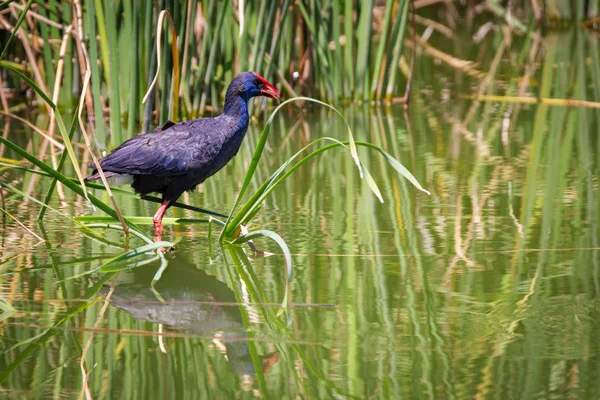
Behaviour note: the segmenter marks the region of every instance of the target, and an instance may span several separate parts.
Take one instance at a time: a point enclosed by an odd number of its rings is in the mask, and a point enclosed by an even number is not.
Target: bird
[[[219,116],[203,118],[176,123],[168,121],[161,127],[151,133],[139,134],[124,142],[107,155],[99,160],[99,164],[110,186],[130,184],[136,193],[142,196],[155,192],[162,195],[162,203],[153,218],[155,236],[160,236],[163,231],[162,220],[167,209],[186,191],[190,191],[220,170],[236,155],[246,134],[249,122],[248,101],[255,96],[263,96],[278,100],[280,95],[276,88],[256,72],[243,72],[236,76],[229,85],[226,92],[223,111]],[[94,171],[83,180],[88,182],[100,179],[100,174],[93,162],[88,165]]]

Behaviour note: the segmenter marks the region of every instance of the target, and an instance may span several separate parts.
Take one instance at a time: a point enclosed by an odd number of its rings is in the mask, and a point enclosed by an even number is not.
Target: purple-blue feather
[[[250,98],[260,94],[260,88],[255,85],[256,80],[253,73],[244,73],[237,76],[230,84],[227,91],[223,114],[215,118],[205,118],[173,124],[169,122],[155,132],[136,136],[123,143],[100,161],[103,171],[113,174],[128,174],[133,176],[133,189],[142,195],[154,192],[162,193],[165,200],[175,200],[185,191],[190,190],[221,169],[236,155],[247,130],[249,120],[247,102]],[[99,175],[95,169],[86,181],[98,179]],[[94,168],[92,163],[89,168]]]

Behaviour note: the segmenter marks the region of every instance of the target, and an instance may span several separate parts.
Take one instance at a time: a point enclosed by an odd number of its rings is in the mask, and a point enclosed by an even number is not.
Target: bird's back
[[[212,163],[215,158],[221,151],[229,136],[232,136],[230,132],[233,127],[219,123],[218,118],[204,118],[170,125],[166,128],[151,133],[138,135],[128,140],[115,149],[108,155],[100,160],[100,164],[103,170],[123,174],[173,176],[185,174],[191,170],[204,168]]]
[[[99,161],[103,170],[111,179],[113,183],[131,183],[136,192],[143,194],[154,192],[165,194],[169,198],[176,198],[185,191],[190,190],[225,166],[237,153],[247,129],[248,122],[222,115],[215,118],[205,118],[183,122],[176,124],[169,122],[159,129],[151,133],[138,135],[128,140],[115,149],[108,155]],[[99,179],[98,173],[95,169],[86,180]],[[95,166],[90,164],[91,169]]]

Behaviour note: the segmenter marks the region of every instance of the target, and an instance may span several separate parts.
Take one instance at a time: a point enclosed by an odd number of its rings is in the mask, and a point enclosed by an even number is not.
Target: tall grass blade
[[[369,83],[368,81],[371,39],[373,8],[373,0],[362,0],[361,5],[359,19],[357,29],[357,64],[355,65],[356,71],[357,99],[359,100],[368,99]],[[385,37],[380,40],[385,41]]]
[[[381,68],[383,64],[387,41],[387,35],[388,37],[392,17],[394,1],[387,0],[384,15],[384,24],[381,32],[375,60],[372,76],[371,91],[369,99],[372,101],[376,99],[377,89],[381,74]],[[408,0],[400,0],[403,1],[410,1]]]
[[[129,84],[128,125],[128,137],[130,138],[134,136],[136,132],[137,121],[138,121],[140,81],[138,77],[142,68],[140,61],[140,52],[138,46],[133,45],[130,49]],[[130,19],[132,34],[132,43],[139,43],[140,21],[139,23],[141,13],[140,6],[140,0],[133,0],[130,12],[131,14]]]
[[[348,79],[346,86],[346,98],[352,98],[355,88],[355,62],[353,50],[354,43],[353,14],[353,5],[356,0],[348,0],[344,2],[344,26],[345,40],[346,42],[344,46],[344,65],[345,75]]]
[[[100,149],[104,150],[106,143],[106,136],[103,116],[101,88],[102,77],[99,70],[98,63],[91,61],[90,66],[92,75],[91,79],[94,109],[95,123],[95,134],[96,142],[100,147]],[[96,7],[90,3],[90,4],[85,11],[87,18],[85,27],[89,38],[89,54],[90,60],[98,60],[98,40],[96,37]]]
[[[385,76],[389,76],[389,79],[383,79],[382,86],[387,83],[386,93],[385,98],[387,102],[390,102],[394,92],[396,84],[396,78],[399,68],[398,69],[399,61],[401,56],[408,19],[409,4],[409,0],[402,0],[397,12],[395,26],[393,30],[396,36],[392,38],[394,45],[391,52],[387,57],[391,60],[387,66],[388,72]]]
[[[117,42],[116,14],[118,9],[111,7],[112,0],[104,0],[104,15],[106,18],[106,29],[108,54],[108,58],[105,62],[104,67],[109,71],[108,92],[110,104],[110,112],[111,142],[115,145],[120,144],[123,140],[122,133],[121,110],[121,95],[119,74],[120,56],[118,51]],[[102,15],[102,10],[97,8],[97,16]],[[98,25],[100,28],[100,20]]]

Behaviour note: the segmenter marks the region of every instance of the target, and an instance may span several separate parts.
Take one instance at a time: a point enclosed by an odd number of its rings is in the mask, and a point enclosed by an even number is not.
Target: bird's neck
[[[237,94],[232,94],[228,92],[226,95],[225,103],[224,107],[223,114],[231,118],[234,118],[240,122],[247,124],[249,120],[248,108],[247,103],[248,100],[244,98]]]

